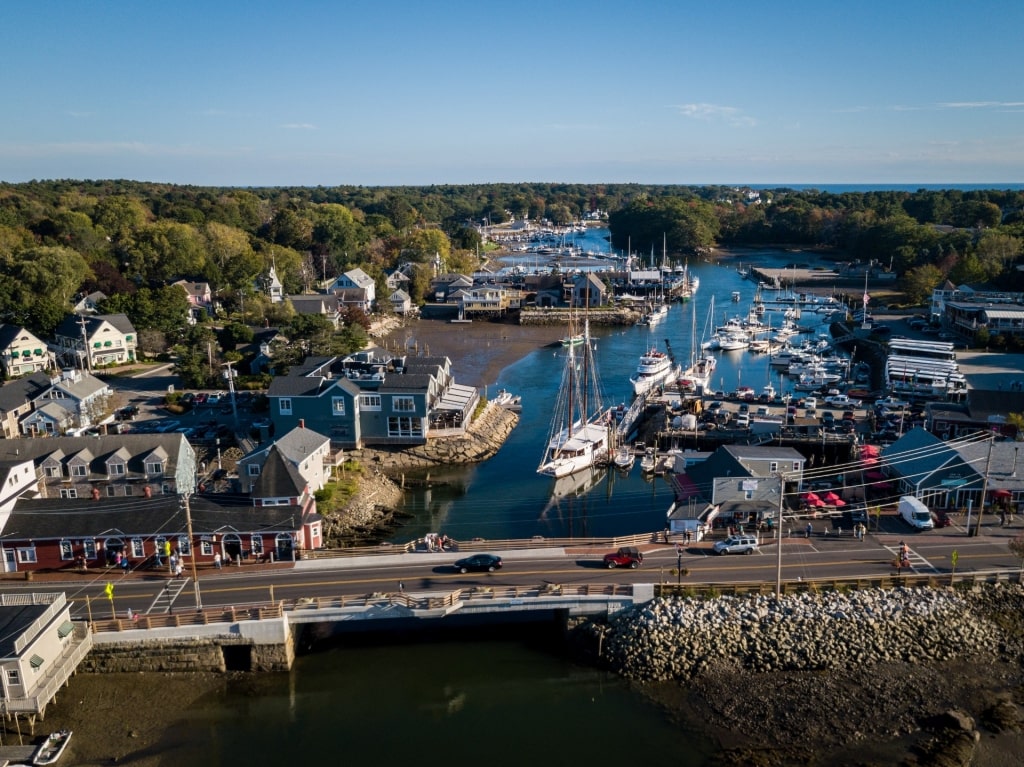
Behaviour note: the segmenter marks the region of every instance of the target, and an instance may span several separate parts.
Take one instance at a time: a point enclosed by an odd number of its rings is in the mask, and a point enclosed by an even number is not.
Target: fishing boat
[[[627,471],[634,465],[636,455],[632,447],[628,445],[622,445],[617,451],[613,461],[614,465],[620,470]]]
[[[589,468],[597,462],[607,459],[609,432],[609,420],[601,402],[600,389],[589,331],[589,319],[585,317],[582,344],[566,346],[561,382],[556,400],[545,452],[537,471],[541,474],[561,478]],[[569,338],[574,335],[570,326]]]
[[[731,301],[738,303],[741,299],[741,295],[740,291],[733,291],[731,294]]]
[[[643,456],[641,459],[641,471],[646,474],[654,473],[657,465],[657,458],[656,449],[652,447],[646,447]]]
[[[494,404],[504,409],[517,413],[522,411],[521,395],[514,395],[504,389],[500,389],[493,400]]]
[[[568,335],[560,339],[560,342],[563,347],[568,347],[581,345],[584,341],[584,337],[582,333]]]
[[[72,734],[72,730],[61,730],[49,734],[33,755],[31,765],[50,765],[54,764],[59,760],[67,746]]]
[[[646,393],[678,377],[680,373],[680,366],[675,363],[670,355],[653,347],[640,356],[635,375],[630,378],[634,393],[638,396]]]

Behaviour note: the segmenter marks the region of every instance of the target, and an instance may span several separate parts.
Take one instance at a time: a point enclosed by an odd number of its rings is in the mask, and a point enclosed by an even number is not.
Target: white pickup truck
[[[826,396],[824,399],[824,405],[839,408],[855,408],[860,406],[860,401],[858,400],[852,399],[845,394],[836,394],[834,395]]]

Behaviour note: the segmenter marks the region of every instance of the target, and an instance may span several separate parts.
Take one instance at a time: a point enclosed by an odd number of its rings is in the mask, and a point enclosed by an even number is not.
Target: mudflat
[[[558,326],[522,326],[515,323],[477,320],[470,323],[450,323],[443,320],[421,319],[407,323],[385,335],[379,345],[392,352],[416,355],[434,355],[447,356],[452,362],[452,370],[456,383],[477,387],[494,386],[502,370],[535,350],[556,344],[565,334],[565,328]]]

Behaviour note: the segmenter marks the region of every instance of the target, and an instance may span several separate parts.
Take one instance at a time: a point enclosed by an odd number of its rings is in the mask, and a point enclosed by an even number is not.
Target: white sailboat
[[[600,392],[589,329],[589,319],[584,317],[583,343],[566,347],[565,362],[544,456],[537,470],[538,473],[558,478],[565,477],[588,468],[607,458],[609,439],[608,417],[601,402]],[[568,336],[574,335],[571,328]]]
[[[699,392],[708,388],[711,376],[717,366],[717,359],[711,354],[698,353],[698,345],[696,339],[696,306],[694,302],[691,323],[691,349],[690,366],[681,374],[679,385],[681,390],[692,392]],[[705,331],[713,321],[714,305],[714,296],[712,296]],[[703,353],[703,345],[699,348]]]

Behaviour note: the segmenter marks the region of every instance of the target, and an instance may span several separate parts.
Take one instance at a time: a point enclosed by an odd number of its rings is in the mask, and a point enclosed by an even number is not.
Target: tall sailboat
[[[696,338],[696,304],[692,303],[692,308],[690,354],[691,354],[690,366],[682,374],[680,380],[680,389],[692,392],[700,392],[707,389],[713,373],[717,364],[717,359],[711,354],[706,352],[703,343],[698,345]],[[714,319],[714,297],[712,295],[704,331],[705,336]]]
[[[601,401],[600,390],[589,327],[589,319],[584,313],[583,344],[565,347],[564,366],[544,456],[537,470],[540,474],[561,478],[579,472],[607,459],[610,434],[608,416]],[[574,335],[571,327],[568,335]]]

